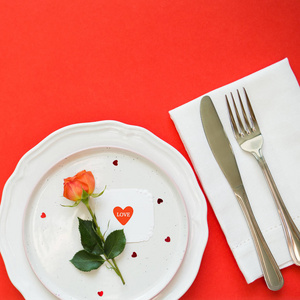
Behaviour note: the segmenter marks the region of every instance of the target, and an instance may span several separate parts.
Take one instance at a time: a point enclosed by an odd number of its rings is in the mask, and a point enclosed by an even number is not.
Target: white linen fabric
[[[299,191],[300,183],[300,90],[299,85],[290,67],[288,58],[232,83],[208,93],[212,100],[232,146],[246,191],[256,219],[275,259],[281,269],[292,264],[280,219],[272,196],[260,167],[253,156],[240,148],[234,137],[230,123],[224,94],[230,95],[232,91],[237,99],[236,89],[239,89],[243,96],[242,87],[246,88],[249,97],[264,139],[263,153],[285,204],[298,228],[300,228],[300,195]],[[228,183],[213,156],[204,133],[200,116],[200,103],[202,96],[170,111],[170,115],[189,155],[209,201],[219,222],[238,265],[247,282],[250,283],[262,276],[262,273],[252,239],[245,219],[237,201]]]

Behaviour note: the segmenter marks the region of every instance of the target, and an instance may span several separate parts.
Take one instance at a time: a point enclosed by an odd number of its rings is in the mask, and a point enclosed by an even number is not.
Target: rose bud
[[[83,190],[89,194],[90,195],[92,194],[95,188],[95,180],[93,175],[89,170],[88,172],[84,170],[75,175],[75,176],[64,179],[64,191],[63,196],[70,200],[75,201],[77,201],[81,199]]]

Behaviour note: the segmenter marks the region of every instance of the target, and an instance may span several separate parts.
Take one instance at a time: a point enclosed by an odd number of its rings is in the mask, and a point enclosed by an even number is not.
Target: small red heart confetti
[[[131,256],[134,258],[137,257],[137,253],[135,252],[133,252]]]
[[[169,236],[165,239],[165,242],[170,242],[171,240]]]
[[[115,166],[118,166],[118,160],[114,160],[113,163]]]
[[[98,294],[101,298],[103,295],[103,291],[99,291]]]
[[[43,212],[40,217],[43,218],[47,217],[45,216],[47,215]]]
[[[159,198],[157,200],[158,205],[159,203],[160,205],[163,201],[163,199]]]

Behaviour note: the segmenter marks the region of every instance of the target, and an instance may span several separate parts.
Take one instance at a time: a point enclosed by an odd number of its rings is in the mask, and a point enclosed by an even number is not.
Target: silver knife
[[[266,283],[269,289],[275,291],[280,290],[284,282],[281,272],[263,236],[252,211],[240,174],[230,143],[223,128],[222,124],[218,116],[210,96],[205,96],[201,99],[200,108],[200,114],[205,134],[210,147],[214,156],[226,178],[232,189],[237,199],[244,214],[253,239],[256,250]]]

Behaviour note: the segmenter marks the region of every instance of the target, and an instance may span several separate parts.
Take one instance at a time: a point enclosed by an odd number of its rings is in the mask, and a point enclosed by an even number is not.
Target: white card
[[[105,190],[104,194],[95,199],[95,214],[102,233],[106,232],[105,237],[111,232],[115,230],[123,229],[126,237],[126,242],[140,242],[149,240],[153,234],[154,224],[154,213],[153,196],[149,191],[140,189],[113,189],[109,190]]]

